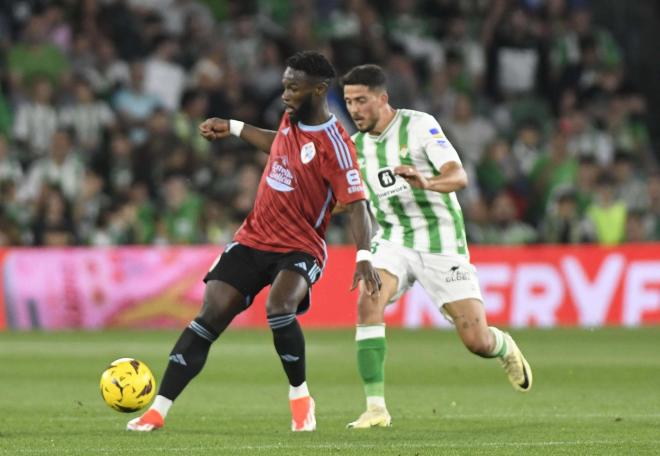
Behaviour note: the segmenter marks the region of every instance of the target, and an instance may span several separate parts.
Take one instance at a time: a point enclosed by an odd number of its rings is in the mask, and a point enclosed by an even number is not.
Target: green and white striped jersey
[[[401,165],[415,166],[425,177],[437,176],[442,165],[449,161],[461,162],[457,152],[445,136],[438,122],[430,114],[406,109],[399,109],[391,122],[379,136],[357,132],[352,138],[356,145],[358,162],[380,229],[374,240],[384,239],[419,251],[469,257],[466,241],[462,212],[455,193],[446,194],[412,188],[404,179],[393,174],[394,167]]]

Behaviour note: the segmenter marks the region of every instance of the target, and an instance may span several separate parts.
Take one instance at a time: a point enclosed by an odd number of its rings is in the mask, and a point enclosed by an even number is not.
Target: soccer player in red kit
[[[202,309],[181,335],[170,354],[169,361],[155,401],[146,413],[128,423],[127,430],[148,431],[160,428],[172,403],[187,385],[202,369],[211,345],[238,314],[250,306],[257,293],[267,285],[272,285],[265,305],[275,347],[290,383],[289,394],[293,431],[312,431],[316,429],[315,405],[306,385],[304,336],[295,316],[309,309],[311,287],[320,277],[327,259],[324,237],[333,207],[338,202],[347,207],[350,214],[350,226],[358,251],[352,288],[362,281],[369,293],[378,294],[380,279],[370,263],[371,220],[357,163],[354,145],[335,117],[327,109],[327,90],[336,73],[327,59],[317,52],[307,51],[295,54],[287,60],[283,80],[284,91],[282,97],[286,109],[277,131],[264,130],[238,121],[213,118],[200,124],[201,135],[210,140],[236,135],[268,154],[269,158],[260,182],[254,208],[204,278],[206,286]]]

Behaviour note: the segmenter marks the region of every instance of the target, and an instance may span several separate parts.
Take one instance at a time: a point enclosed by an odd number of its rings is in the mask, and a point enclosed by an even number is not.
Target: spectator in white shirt
[[[102,139],[104,131],[113,127],[115,123],[115,118],[114,114],[106,102],[96,99],[90,85],[86,80],[80,79],[75,83],[75,103],[62,109],[60,113],[60,123],[65,127],[72,129],[75,135],[76,144],[81,151],[86,152],[83,158],[87,161],[90,155],[97,151]]]
[[[28,176],[20,193],[20,198],[24,201],[35,201],[40,194],[44,185],[49,185],[58,187],[69,201],[73,200],[80,192],[84,175],[84,168],[72,147],[71,135],[68,130],[60,128],[54,133],[49,156],[35,161],[29,169]]]
[[[53,89],[50,80],[45,77],[39,77],[33,82],[31,100],[20,104],[17,108],[13,131],[14,138],[19,148],[19,160],[24,164],[29,163],[35,158],[44,156],[49,148],[52,136],[57,127],[57,113],[52,103]]]
[[[7,182],[12,182],[16,184],[20,183],[23,177],[23,172],[20,164],[11,154],[7,140],[4,136],[0,135],[0,183]]]
[[[95,92],[104,96],[113,92],[119,85],[129,85],[131,76],[129,67],[127,63],[117,57],[115,48],[112,42],[106,39],[101,39],[94,50],[94,54],[97,59],[94,66],[88,66],[81,70],[86,79],[90,81]]]
[[[183,91],[186,79],[186,74],[182,67],[176,61],[176,57],[179,52],[179,44],[174,40],[168,39],[164,39],[158,46],[152,58],[147,61],[145,65],[144,78],[144,88],[147,93],[157,97],[160,101],[163,107],[172,112],[176,111],[179,107],[180,103],[180,99]]]
[[[474,166],[480,161],[486,147],[495,137],[496,131],[492,123],[484,118],[474,115],[473,111],[472,102],[468,95],[462,94],[456,97],[454,108],[453,116],[443,122],[443,126],[447,135],[461,155],[463,162]]]

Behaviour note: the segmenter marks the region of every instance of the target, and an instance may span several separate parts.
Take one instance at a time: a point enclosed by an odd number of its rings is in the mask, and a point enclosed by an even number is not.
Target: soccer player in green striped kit
[[[367,410],[347,427],[356,429],[391,426],[391,417],[387,410],[384,394],[384,365],[386,346],[384,311],[387,304],[395,301],[418,280],[443,313],[454,325],[466,348],[478,356],[499,359],[515,389],[519,391],[529,391],[532,385],[532,370],[510,335],[487,324],[479,285],[474,266],[470,263],[462,214],[455,192],[467,186],[467,177],[457,153],[434,118],[426,113],[405,109],[395,109],[389,105],[384,71],[376,65],[362,65],[352,69],[342,79],[346,107],[359,131],[352,138],[357,147],[358,161],[379,228],[373,239],[371,262],[380,274],[382,285],[379,296],[370,295],[362,288],[358,300],[358,322],[356,332],[358,366],[367,399]]]

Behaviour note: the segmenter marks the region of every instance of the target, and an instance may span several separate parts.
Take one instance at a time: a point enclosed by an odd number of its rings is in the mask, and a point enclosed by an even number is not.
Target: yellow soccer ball
[[[101,394],[107,405],[118,411],[128,413],[138,411],[150,403],[156,393],[156,380],[148,366],[139,360],[128,358],[121,358],[112,362],[103,373],[100,382]]]

